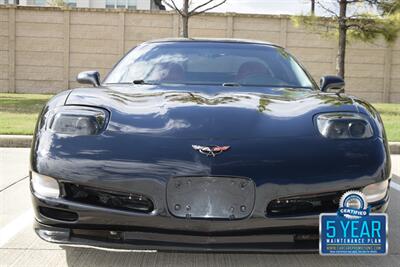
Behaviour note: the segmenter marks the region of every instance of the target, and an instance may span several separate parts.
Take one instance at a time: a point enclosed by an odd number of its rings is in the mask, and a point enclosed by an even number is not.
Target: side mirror
[[[320,80],[320,90],[323,92],[342,93],[344,93],[345,82],[344,81],[341,77],[337,76],[323,76]]]
[[[90,84],[96,87],[100,86],[100,75],[98,71],[83,71],[85,72],[80,72],[77,76],[76,81],[82,84]]]

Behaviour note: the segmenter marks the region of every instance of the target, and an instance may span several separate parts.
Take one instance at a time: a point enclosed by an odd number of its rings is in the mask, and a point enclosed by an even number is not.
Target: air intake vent
[[[325,212],[336,212],[337,210],[340,198],[343,192],[336,192],[332,193],[328,193],[319,195],[303,196],[277,199],[272,201],[268,204],[266,212],[268,217],[279,216],[299,216],[304,215],[317,214]]]
[[[41,207],[39,207],[39,211],[41,215],[48,218],[63,221],[76,221],[78,218],[78,214],[74,212],[67,211],[53,208]]]
[[[143,212],[147,213],[151,212],[154,208],[152,201],[148,198],[142,195],[133,193],[124,193],[111,191],[101,190],[96,188],[90,187],[67,183],[65,183],[64,186],[65,190],[65,194],[64,198],[76,202],[109,208],[120,210],[128,211]]]

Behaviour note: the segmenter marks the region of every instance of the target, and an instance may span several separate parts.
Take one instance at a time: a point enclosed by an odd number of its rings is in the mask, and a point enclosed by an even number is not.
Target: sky
[[[310,8],[310,1],[306,0],[226,0],[228,2],[213,11],[226,12],[249,13],[274,14],[298,14],[305,13],[309,12]],[[193,2],[203,2],[198,0]]]
[[[295,15],[306,14],[310,12],[310,6],[311,8],[310,0],[227,0],[227,2],[221,6],[217,8],[212,10],[212,12],[232,12],[241,13],[264,14],[277,14],[275,15],[284,14]],[[322,0],[320,1],[325,7],[329,7],[331,9],[337,10],[338,6],[336,0]],[[317,3],[316,8],[316,15],[325,15],[327,14]],[[192,0],[194,6],[206,2],[206,0]],[[179,6],[182,0],[175,0],[175,1]],[[216,3],[221,0],[215,0]]]

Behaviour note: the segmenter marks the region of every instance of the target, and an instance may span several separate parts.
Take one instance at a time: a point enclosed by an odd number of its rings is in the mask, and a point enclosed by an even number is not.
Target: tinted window
[[[141,80],[150,83],[197,84],[210,84],[221,85],[225,83],[231,83],[249,86],[273,86],[300,87],[313,88],[313,83],[304,71],[293,58],[282,49],[266,45],[238,43],[198,42],[167,42],[163,43],[155,43],[143,45],[131,51],[114,69],[107,78],[105,83],[130,83]]]

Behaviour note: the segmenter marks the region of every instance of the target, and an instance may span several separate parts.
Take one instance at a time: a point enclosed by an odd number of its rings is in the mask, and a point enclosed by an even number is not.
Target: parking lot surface
[[[28,183],[29,149],[19,148],[0,148],[0,266],[133,266],[278,266],[400,266],[400,155],[392,155],[393,170],[394,176],[391,191],[391,201],[388,212],[389,220],[389,252],[388,256],[373,257],[369,256],[351,257],[323,257],[316,254],[258,254],[232,253],[188,253],[132,251],[128,252],[114,252],[85,248],[71,248],[47,243],[39,239],[34,233],[32,229],[33,212],[31,207]]]

